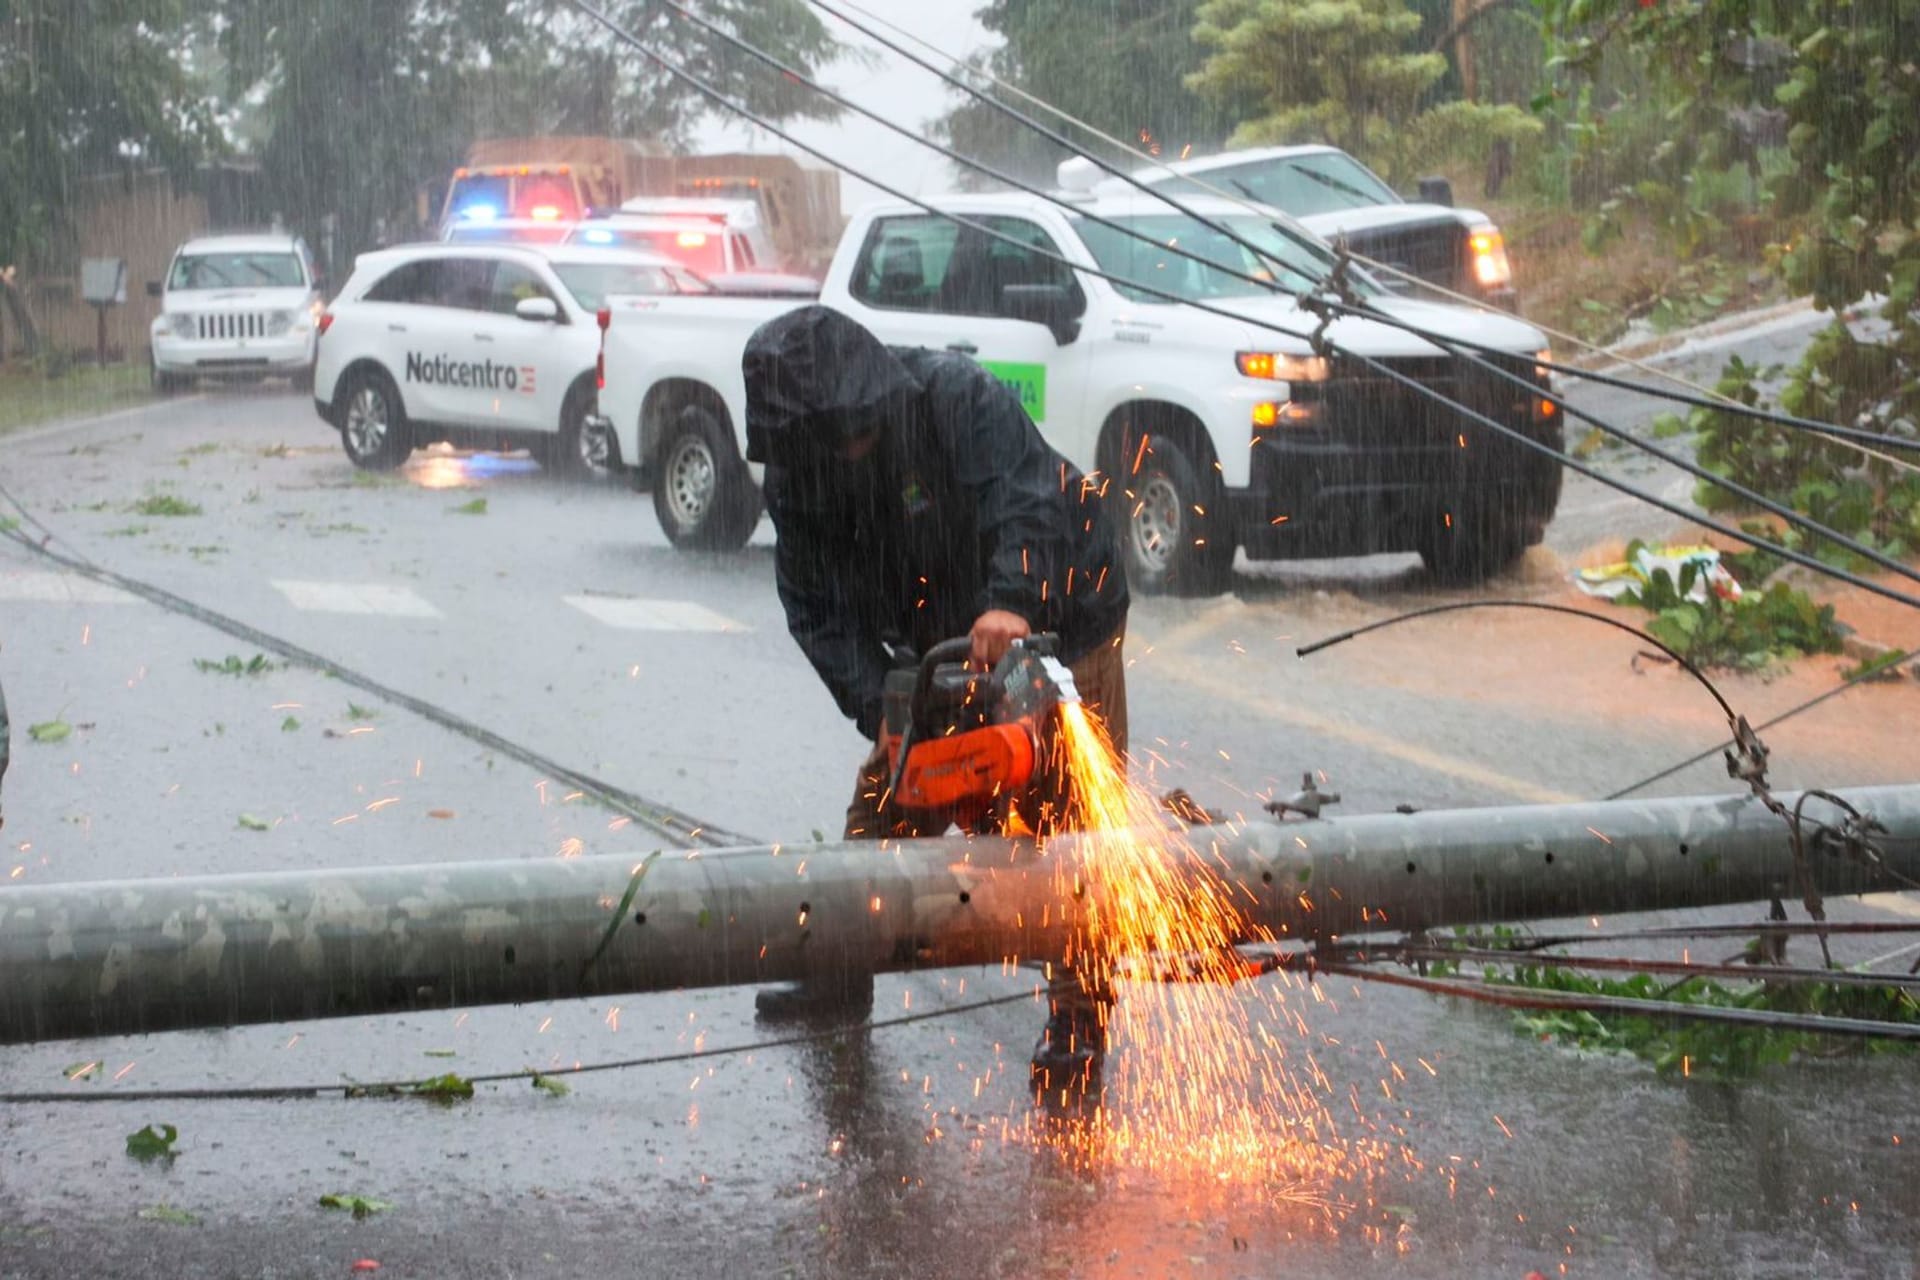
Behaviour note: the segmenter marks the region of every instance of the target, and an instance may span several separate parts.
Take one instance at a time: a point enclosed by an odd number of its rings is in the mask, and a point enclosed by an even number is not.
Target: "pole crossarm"
[[[1112,833],[1050,841],[956,838],[273,873],[0,888],[0,1044],[779,981],[861,970],[890,971],[1063,959],[1106,898],[1097,849]],[[1448,926],[1697,907],[1799,895],[1790,827],[1751,795],[1371,815],[1302,822],[1259,821],[1141,833],[1189,876],[1209,876],[1239,906],[1249,939],[1315,941],[1366,933],[1406,933]],[[1821,833],[1841,830],[1843,811],[1815,795],[1807,801],[1806,875],[1823,894],[1862,893],[1920,880],[1920,784],[1836,792],[1879,826],[1875,851]]]

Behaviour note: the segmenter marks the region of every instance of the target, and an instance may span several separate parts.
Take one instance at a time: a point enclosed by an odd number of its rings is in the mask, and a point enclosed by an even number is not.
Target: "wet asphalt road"
[[[1025,1058],[1042,1017],[1031,1000],[805,1045],[579,1077],[565,1098],[501,1083],[463,1104],[334,1099],[0,1106],[0,1276],[341,1276],[365,1258],[384,1276],[713,1275],[770,1276],[1526,1276],[1912,1276],[1920,1243],[1919,1089],[1912,1061],[1895,1057],[1794,1065],[1740,1087],[1662,1081],[1633,1061],[1567,1054],[1514,1035],[1505,1016],[1344,980],[1324,984],[1310,1045],[1353,1130],[1405,1147],[1406,1159],[1316,1189],[1344,1211],[1296,1207],[1247,1179],[1078,1172],[1009,1133],[1026,1117]],[[665,546],[645,499],[611,486],[561,485],[521,459],[419,454],[397,480],[365,483],[298,396],[217,392],[102,422],[4,441],[0,478],[69,548],[287,638],[598,776],[771,841],[834,832],[861,746],[783,633],[765,529],[741,556],[680,556]],[[95,587],[0,546],[0,666],[16,728],[1,871],[32,882],[652,849],[652,839],[473,742],[303,670],[234,676],[195,668],[253,651],[195,622]],[[1299,663],[1293,642],[1439,598],[1409,557],[1245,571],[1232,598],[1137,603],[1127,645],[1136,742],[1156,787],[1185,785],[1209,805],[1243,809],[1321,769],[1355,811],[1599,795],[1715,740],[1720,726],[1678,692],[1653,709],[1613,695],[1631,646],[1590,678],[1591,647],[1476,613],[1382,657],[1357,644]],[[80,1093],[482,1074],[743,1045],[780,1032],[755,1025],[749,990],[720,991],[0,1049],[0,1089]],[[1589,482],[1574,482],[1548,543],[1500,593],[1552,598],[1568,561],[1596,542],[1664,528]],[[1775,741],[1781,783],[1912,781],[1916,758],[1852,738],[1832,715]],[[881,979],[875,1018],[1024,991],[1032,979],[958,970]],[[152,1121],[180,1127],[178,1159],[146,1166],[123,1155],[124,1135]],[[1500,683],[1537,679],[1563,653],[1566,699],[1498,696]],[[393,1207],[361,1222],[316,1204],[326,1192],[366,1194]],[[155,494],[199,504],[198,516],[139,515],[130,508]],[[1836,917],[1913,913],[1911,900],[1833,904]],[[25,742],[25,725],[59,717],[77,728],[59,745]],[[1669,794],[1723,788],[1706,765],[1663,786]]]

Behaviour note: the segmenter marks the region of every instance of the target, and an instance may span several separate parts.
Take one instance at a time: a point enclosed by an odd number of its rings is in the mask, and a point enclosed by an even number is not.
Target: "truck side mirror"
[[[559,308],[553,299],[545,297],[527,297],[519,300],[515,306],[515,314],[522,320],[541,322],[557,322],[560,317]]]
[[[1442,176],[1428,176],[1418,180],[1418,193],[1420,202],[1451,208],[1454,204],[1454,197],[1450,180]]]
[[[154,298],[159,298],[163,296],[163,286],[161,281],[148,281],[146,284],[146,290],[147,296]]]
[[[1002,287],[999,302],[999,313],[1004,317],[1045,325],[1052,333],[1058,345],[1068,345],[1076,339],[1080,330],[1079,319],[1085,305],[1068,286],[1057,284],[1010,284]]]

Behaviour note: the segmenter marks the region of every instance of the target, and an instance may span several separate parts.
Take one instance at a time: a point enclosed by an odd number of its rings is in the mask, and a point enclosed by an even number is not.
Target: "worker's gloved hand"
[[[1013,641],[1029,637],[1031,629],[1027,620],[1007,610],[989,609],[978,617],[971,630],[971,660],[980,667],[990,669],[1004,657]]]

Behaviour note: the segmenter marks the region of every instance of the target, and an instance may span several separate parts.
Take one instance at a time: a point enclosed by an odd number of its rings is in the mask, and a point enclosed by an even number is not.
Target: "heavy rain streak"
[[[1920,0],[333,0],[0,0],[0,1275],[1040,1277],[1914,1277],[1920,1245],[1914,1077],[1920,999]]]

